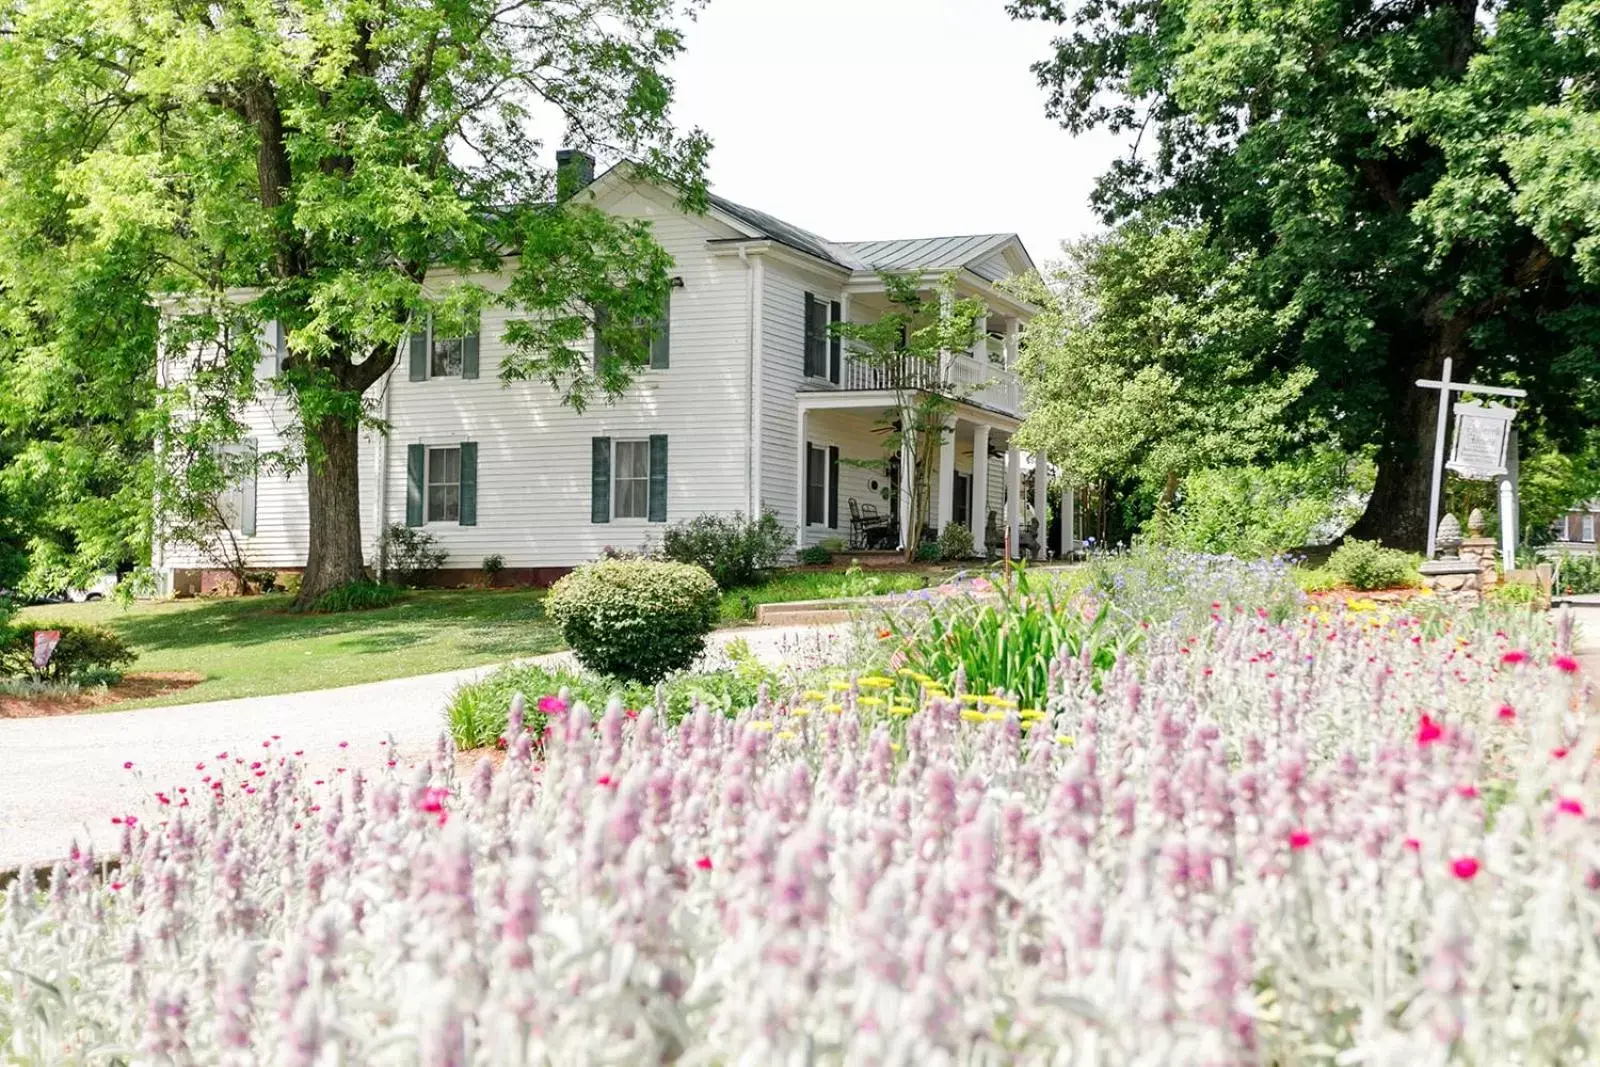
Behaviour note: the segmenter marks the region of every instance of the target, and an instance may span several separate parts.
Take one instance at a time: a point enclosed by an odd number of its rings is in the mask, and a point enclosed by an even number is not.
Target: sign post
[[[1448,467],[1462,476],[1478,480],[1499,480],[1503,562],[1507,571],[1515,566],[1516,501],[1513,409],[1502,405],[1459,401],[1453,405],[1456,422],[1455,446]],[[1438,380],[1420,379],[1415,383],[1419,387],[1439,390],[1440,395],[1426,540],[1428,559],[1434,557],[1445,457],[1445,443],[1451,395],[1459,391],[1520,398],[1527,395],[1525,390],[1451,381],[1452,359],[1445,357]]]

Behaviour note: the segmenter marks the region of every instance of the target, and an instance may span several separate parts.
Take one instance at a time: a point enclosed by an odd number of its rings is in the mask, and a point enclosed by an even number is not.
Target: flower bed
[[[121,870],[102,881],[86,855],[60,867],[37,898],[14,881],[0,911],[0,1060],[33,1064],[124,1059],[234,1063],[271,1048],[296,1063],[737,1062],[1300,1063],[1356,1050],[1349,1062],[1503,1064],[1577,1060],[1599,1021],[1600,961],[1591,948],[1600,908],[1594,729],[1575,710],[1579,675],[1548,626],[1496,632],[1486,617],[1418,619],[1351,613],[1286,621],[1221,613],[1199,634],[1160,629],[1095,684],[1088,664],[1062,657],[1042,707],[979,698],[908,673],[843,679],[839,688],[765,700],[731,718],[700,711],[673,729],[614,707],[600,719],[558,713],[542,767],[518,722],[505,766],[453,784],[447,749],[413,775],[354,781],[348,795],[304,781],[294,759],[268,759],[210,787],[216,798],[126,826]]]

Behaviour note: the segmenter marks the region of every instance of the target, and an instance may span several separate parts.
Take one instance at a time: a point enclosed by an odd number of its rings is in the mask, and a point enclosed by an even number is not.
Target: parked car
[[[73,588],[66,590],[65,599],[74,602],[87,602],[103,600],[114,591],[118,583],[118,576],[113,573],[104,573],[82,588]]]

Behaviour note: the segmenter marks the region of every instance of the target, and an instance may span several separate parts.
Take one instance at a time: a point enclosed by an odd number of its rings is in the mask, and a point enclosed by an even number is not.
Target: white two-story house
[[[1034,310],[995,285],[1033,267],[1015,234],[836,243],[715,195],[706,214],[685,214],[672,191],[648,184],[624,164],[587,183],[578,196],[613,214],[645,220],[676,264],[666,325],[648,367],[622,399],[575,413],[545,382],[501,382],[503,311],[486,310],[471,337],[414,334],[374,399],[391,432],[362,440],[362,532],[374,555],[381,530],[396,522],[423,529],[450,553],[440,581],[468,581],[491,554],[503,559],[502,580],[543,584],[610,548],[635,549],[657,538],[665,525],[706,512],[756,514],[769,507],[794,531],[796,547],[835,542],[850,549],[895,548],[910,486],[900,478],[900,458],[884,454],[884,416],[892,417],[897,393],[829,334],[829,321],[870,322],[887,307],[879,271],[918,272],[932,287],[953,274],[959,296],[982,300],[989,314],[971,351],[949,353],[940,363],[963,397],[936,461],[930,527],[969,524],[978,545],[1003,539],[1008,527],[1011,545],[1044,545],[1047,478],[1033,478],[1035,500],[1023,502],[1023,470],[1037,465],[1011,443],[1024,415],[1015,364],[1020,332]],[[251,567],[290,570],[303,566],[309,541],[305,477],[264,476],[240,487],[230,509]],[[205,589],[222,573],[190,547],[156,545],[155,563],[173,589]],[[278,449],[289,429],[287,404],[271,399],[253,406],[247,420],[257,450]],[[268,341],[262,374],[271,374],[274,346]],[[593,169],[585,157],[569,154],[568,165]],[[479,275],[471,280],[492,288],[504,280]],[[1064,535],[1071,542],[1070,493]]]

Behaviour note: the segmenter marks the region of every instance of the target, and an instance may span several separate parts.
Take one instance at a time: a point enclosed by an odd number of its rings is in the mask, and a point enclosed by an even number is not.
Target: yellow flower
[[[804,699],[818,701],[825,699],[827,695],[822,691],[812,689],[808,689],[802,695]]]
[[[908,667],[902,667],[896,672],[899,676],[914,679],[919,679],[923,677],[918,671]]]
[[[787,730],[777,732],[776,737],[781,740],[788,741],[796,740],[798,736],[795,732]]]
[[[851,683],[847,680],[834,680],[829,685],[829,689],[835,691],[848,691],[851,687]]]
[[[960,695],[960,699],[963,703],[972,704],[979,703],[983,698],[976,694],[970,693],[964,693]]]
[[[879,676],[867,676],[859,679],[857,684],[862,688],[877,689],[891,688],[894,684],[892,679]]]
[[[1028,708],[1023,708],[1019,710],[1019,715],[1023,720],[1038,719],[1045,717],[1045,713],[1039,709],[1030,707]]]
[[[887,709],[888,713],[903,717],[908,717],[916,713],[916,708],[911,705],[890,705]]]
[[[864,696],[857,699],[857,703],[862,706],[871,707],[880,707],[884,705],[884,701],[882,698],[873,696]],[[835,707],[831,704],[830,707]]]
[[[773,731],[773,724],[769,721],[761,721],[753,721],[746,723],[748,729],[764,733]]]
[[[891,751],[898,752],[902,750],[902,745],[899,743],[891,742]]]
[[[983,722],[988,721],[988,717],[986,713],[970,709],[964,709],[961,714],[962,719],[971,722]]]
[[[1055,736],[1055,743],[1066,746],[1071,746],[1075,743],[1073,736],[1064,734]]]
[[[990,721],[998,722],[1003,721],[1007,718],[1007,712],[1001,710],[987,712],[986,718]]]
[[[844,709],[842,704],[834,702],[823,706],[823,710],[832,714],[840,714]]]
[[[793,717],[803,717],[809,714],[809,710],[804,708],[795,708],[790,710],[789,714]]]
[[[981,698],[979,702],[993,706],[1008,708],[1016,708],[1018,705],[1018,701],[996,695],[989,695]]]

